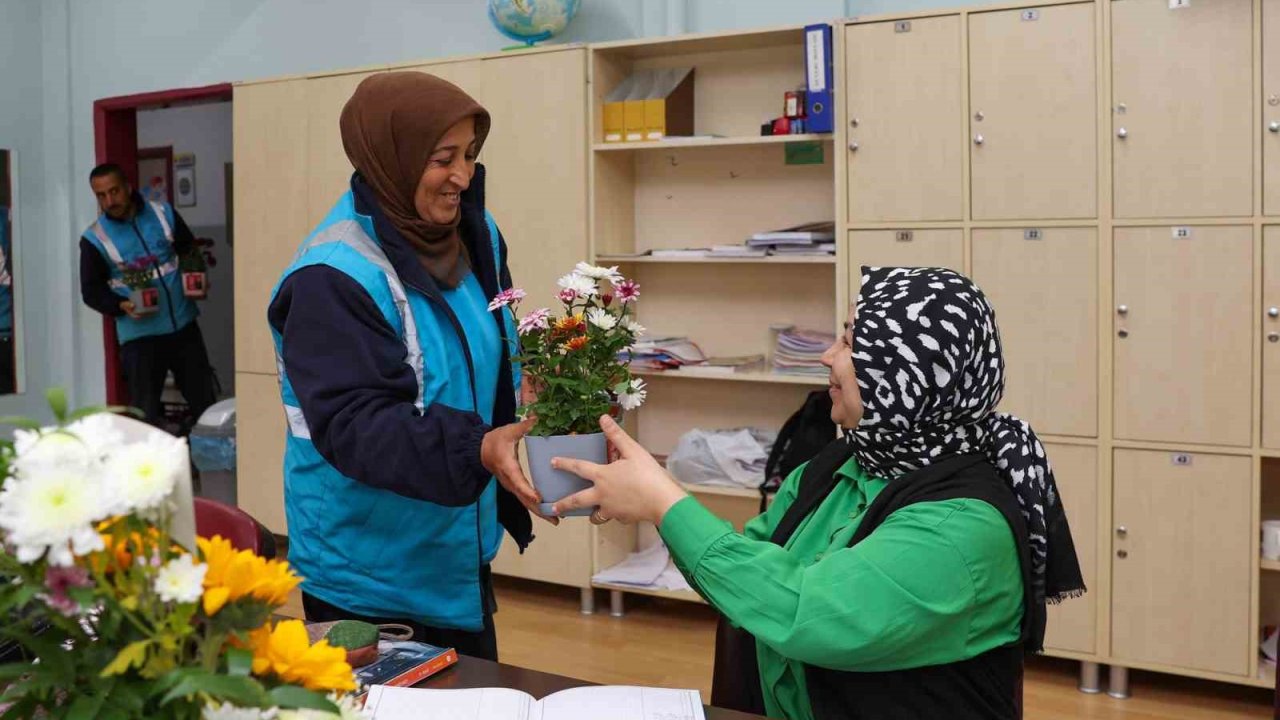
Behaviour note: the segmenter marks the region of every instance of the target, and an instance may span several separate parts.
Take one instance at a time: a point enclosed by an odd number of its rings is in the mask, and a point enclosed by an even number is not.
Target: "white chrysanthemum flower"
[[[91,454],[99,458],[106,456],[124,443],[124,436],[116,422],[115,416],[105,413],[98,413],[78,420],[67,426],[66,431],[80,439],[88,448]]]
[[[203,581],[209,566],[203,563],[196,564],[191,556],[185,554],[169,561],[157,573],[154,584],[154,588],[160,598],[168,602],[193,603],[201,598],[203,591]]]
[[[117,503],[115,510],[122,513],[154,508],[163,502],[171,493],[180,474],[189,462],[186,442],[180,438],[161,433],[154,433],[141,442],[127,445],[114,450],[107,460],[107,475],[113,498]]]
[[[237,707],[228,702],[217,705],[210,703],[204,706],[201,716],[202,720],[277,720],[277,709],[243,708]]]
[[[67,431],[56,428],[46,428],[39,431],[16,431],[15,436],[15,458],[13,464],[15,473],[21,477],[38,474],[47,469],[62,467],[84,472],[94,463],[95,458],[90,448],[83,440]]]
[[[617,266],[604,267],[602,266],[595,266],[585,262],[578,262],[574,269],[574,273],[597,280],[608,280],[612,283],[622,280],[622,276]]]
[[[356,698],[353,694],[347,694],[340,697],[335,693],[330,693],[327,698],[339,707],[341,720],[372,720],[372,714],[363,710],[363,703]]]
[[[601,329],[606,331],[611,330],[618,325],[618,318],[604,309],[598,308],[594,308],[588,311],[587,316],[590,323]]]
[[[0,494],[0,528],[7,536],[6,541],[14,547],[18,562],[30,563],[40,559],[48,550],[50,563],[59,566],[72,565],[74,557],[104,548],[102,538],[94,528],[94,523],[110,515],[101,486],[82,471],[71,467],[54,465],[28,475],[11,479]]]
[[[629,392],[620,393],[618,396],[618,401],[623,410],[630,411],[639,408],[645,401],[647,394],[645,387],[645,380],[638,378],[632,380]]]
[[[557,282],[558,286],[573,293],[581,298],[592,297],[598,294],[598,290],[597,281],[587,276],[574,272],[560,278]]]
[[[631,332],[634,337],[640,337],[644,335],[646,331],[646,328],[630,318],[624,318],[621,322],[623,328]]]

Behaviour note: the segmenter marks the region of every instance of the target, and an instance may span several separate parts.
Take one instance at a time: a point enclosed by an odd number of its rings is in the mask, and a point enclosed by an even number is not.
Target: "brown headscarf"
[[[449,82],[425,73],[405,71],[374,74],[362,81],[343,109],[340,119],[341,138],[348,158],[378,198],[380,208],[390,222],[413,247],[429,274],[447,288],[457,287],[467,270],[458,230],[461,212],[446,226],[421,218],[414,206],[414,195],[431,154],[439,141],[452,126],[469,116],[475,116],[476,151],[482,146],[490,128],[490,116],[484,108],[462,90]]]

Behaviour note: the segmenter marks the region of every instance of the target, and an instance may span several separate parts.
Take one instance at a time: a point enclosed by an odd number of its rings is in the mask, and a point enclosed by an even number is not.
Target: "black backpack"
[[[761,497],[760,512],[766,509],[768,495],[776,492],[786,477],[799,466],[813,458],[836,437],[836,425],[831,419],[832,401],[827,390],[810,392],[801,408],[791,415],[782,427],[766,462],[765,479],[760,487]]]

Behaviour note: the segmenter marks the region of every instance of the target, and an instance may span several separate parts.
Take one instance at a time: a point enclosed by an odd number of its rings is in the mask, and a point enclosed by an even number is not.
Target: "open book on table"
[[[443,690],[382,686],[370,688],[364,710],[375,720],[597,720],[604,717],[613,720],[706,720],[698,691],[628,686],[587,686],[558,691],[539,700],[521,691],[507,688],[486,688]]]

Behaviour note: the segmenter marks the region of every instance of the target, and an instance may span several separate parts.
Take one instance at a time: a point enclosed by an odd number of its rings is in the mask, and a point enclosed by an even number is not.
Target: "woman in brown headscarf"
[[[276,289],[268,313],[278,355],[282,396],[290,425],[284,465],[290,561],[306,579],[302,587],[307,618],[316,621],[350,618],[410,624],[418,640],[455,648],[466,654],[497,659],[489,568],[506,528],[522,549],[532,540],[530,514],[540,499],[521,471],[514,448],[530,424],[515,422],[519,375],[512,361],[517,336],[509,309],[489,309],[494,296],[511,286],[505,242],[484,206],[484,168],[475,162],[491,126],[489,115],[474,99],[450,83],[420,72],[395,72],[365,78],[346,105],[340,119],[343,146],[355,170],[349,189],[304,243]]]

